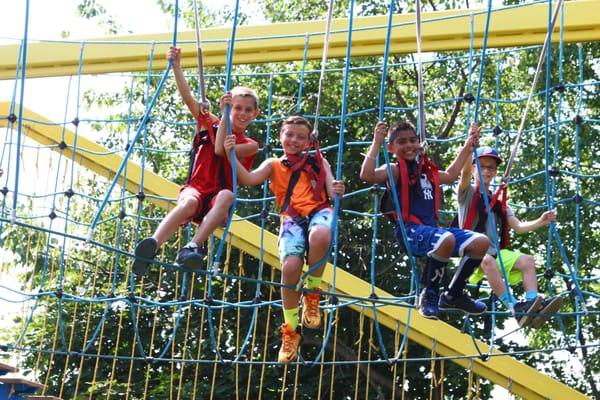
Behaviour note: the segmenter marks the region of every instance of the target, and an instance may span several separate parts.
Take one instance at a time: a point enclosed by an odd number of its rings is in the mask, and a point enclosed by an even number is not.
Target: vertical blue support
[[[110,185],[108,190],[91,223],[87,238],[89,242],[92,238],[96,227],[99,221],[102,212],[108,202],[113,191],[135,147],[135,143],[138,141],[150,118],[150,114],[160,94],[172,66],[172,60],[169,60],[166,68],[158,85],[155,93],[143,116],[139,126],[121,163],[115,174],[114,178]],[[177,36],[178,4],[179,0],[175,0],[174,19],[174,32],[173,34],[172,45],[175,46],[177,42]]]
[[[216,253],[211,261],[209,268],[207,298],[209,303],[212,301],[212,277],[217,275],[219,271],[220,261],[229,230],[233,215],[237,205],[237,178],[235,149],[231,148],[230,156],[232,171],[233,202],[230,208],[226,225],[223,230],[223,234]],[[231,37],[229,43],[227,56],[226,71],[225,93],[229,91],[231,82],[231,72],[236,33],[237,29],[239,10],[239,0],[235,0],[235,7]],[[223,360],[217,345],[212,322],[212,306],[208,303],[207,312],[207,322],[212,346],[219,360]],[[227,131],[227,135],[232,135],[232,130],[230,118],[230,107],[226,104],[225,111],[225,116]]]
[[[20,166],[20,150],[22,137],[23,109],[26,75],[28,40],[29,12],[29,0],[26,0],[25,5],[25,13],[24,36],[22,44],[21,73],[20,80],[21,84],[20,89],[20,95],[18,117],[18,127],[16,151],[15,164],[15,180],[13,198],[13,208],[11,212],[11,222],[16,223],[16,213],[18,202]]]

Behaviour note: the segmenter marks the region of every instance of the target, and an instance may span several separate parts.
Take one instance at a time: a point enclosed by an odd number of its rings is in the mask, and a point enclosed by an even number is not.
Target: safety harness
[[[500,219],[500,248],[503,249],[509,247],[509,230],[507,214],[507,195],[506,184],[501,184],[490,200],[490,210]],[[488,215],[486,212],[479,185],[476,185],[474,194],[462,228],[467,229],[482,233],[486,231],[486,226]],[[473,226],[476,217],[478,217],[478,222],[476,226]]]
[[[396,182],[396,187],[400,195],[400,204],[402,215],[402,219],[405,223],[410,222],[420,224],[424,224],[419,218],[410,213],[410,194],[409,189],[410,185],[419,184],[419,178],[424,172],[428,179],[432,184],[434,192],[434,213],[436,221],[438,220],[438,214],[440,202],[440,195],[439,172],[437,167],[426,155],[422,155],[418,162],[417,175],[409,173],[406,160],[402,159],[398,159],[397,164],[399,172],[398,178]],[[387,217],[397,223],[398,219],[395,209],[392,195],[392,191],[388,181],[386,190],[382,196],[380,203],[380,211]]]
[[[281,207],[281,212],[285,213],[293,219],[295,223],[304,229],[307,234],[310,219],[319,211],[329,207],[329,201],[327,197],[320,203],[316,207],[308,216],[304,217],[299,214],[290,204],[293,191],[299,179],[300,175],[303,171],[308,174],[312,184],[312,191],[313,199],[320,200],[324,197],[322,195],[325,190],[325,172],[323,166],[323,158],[319,148],[318,141],[314,140],[312,146],[316,151],[314,156],[310,154],[310,148],[306,150],[303,156],[291,155],[286,155],[282,160],[282,164],[292,170],[292,174],[289,180],[284,200]]]
[[[198,119],[196,135],[193,140],[189,154],[190,159],[188,173],[186,183],[189,184],[195,167],[196,156],[199,150],[200,146],[211,143],[214,147],[215,141],[214,125],[218,123],[219,120],[211,117],[208,113],[205,114],[201,113]],[[223,166],[224,158],[216,155],[214,156],[218,164],[220,188],[225,190],[227,187],[227,183]],[[203,125],[207,128],[204,130],[200,130]]]

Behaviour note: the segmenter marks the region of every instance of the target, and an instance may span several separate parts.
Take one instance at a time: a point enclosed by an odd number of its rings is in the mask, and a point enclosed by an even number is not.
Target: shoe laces
[[[321,299],[321,295],[318,293],[305,293],[305,297],[308,304],[307,310],[304,311],[311,317],[317,317],[319,313],[319,304]]]
[[[294,339],[297,334],[294,329],[292,330],[282,329],[282,348],[285,353],[288,353],[292,350]]]
[[[199,252],[199,249],[201,249],[197,246],[193,246],[188,244],[183,247],[182,250],[186,250],[190,252]]]

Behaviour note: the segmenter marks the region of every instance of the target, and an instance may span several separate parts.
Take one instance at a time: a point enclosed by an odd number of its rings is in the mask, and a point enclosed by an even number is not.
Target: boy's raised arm
[[[239,157],[237,157],[237,150],[236,153],[236,170],[239,184],[246,186],[253,186],[261,184],[271,176],[272,170],[272,166],[271,159],[268,159],[262,162],[259,167],[252,171],[248,171],[241,162]],[[231,163],[230,154],[231,149],[235,147],[235,138],[232,134],[225,138],[224,143],[225,155]]]
[[[227,126],[226,115],[225,111],[226,105],[232,106],[233,102],[233,98],[231,92],[226,92],[220,99],[219,105],[221,112],[221,122],[217,130],[215,141],[215,154],[222,157],[225,156],[224,142],[227,135]],[[237,150],[236,148],[236,156],[239,156]]]
[[[181,49],[176,47],[171,46],[167,53],[167,59],[172,61],[172,66],[175,79],[178,90],[184,102],[194,117],[198,117],[200,114],[200,106],[192,94],[189,86],[181,68]]]
[[[465,143],[450,166],[444,171],[440,171],[440,183],[445,184],[455,182],[457,178],[458,178],[465,163],[469,161],[469,158],[472,153],[474,144],[478,144],[479,135],[481,128],[477,126],[477,124],[473,122],[470,127],[469,134]]]
[[[360,178],[367,183],[380,183],[385,182],[387,175],[385,165],[375,169],[375,162],[380,148],[384,141],[385,137],[387,134],[387,125],[383,122],[378,122],[375,128],[375,130],[372,144],[366,154],[365,153],[360,173]]]
[[[469,157],[467,157],[464,163],[462,168],[459,182],[458,193],[462,193],[466,191],[471,184],[471,180],[473,169],[473,165]]]

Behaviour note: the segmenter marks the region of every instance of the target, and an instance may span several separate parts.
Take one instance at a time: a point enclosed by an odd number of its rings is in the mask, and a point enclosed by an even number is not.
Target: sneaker
[[[477,315],[484,313],[487,309],[485,303],[475,300],[471,299],[470,297],[463,293],[457,296],[451,298],[447,291],[441,295],[439,301],[438,306],[440,310],[455,310],[462,311],[468,314]]]
[[[439,296],[434,290],[430,289],[424,288],[421,293],[419,303],[419,311],[420,315],[426,318],[431,319],[438,319],[439,310],[438,308]]]
[[[321,313],[319,308],[321,297],[321,288],[315,288],[311,289],[318,293],[305,292],[302,297],[302,325],[307,328],[312,329],[316,329],[320,327],[321,323]]]
[[[295,360],[297,356],[299,346],[302,340],[302,336],[300,332],[300,328],[297,326],[295,330],[291,328],[289,324],[286,323],[281,326],[282,342],[281,347],[279,351],[278,360],[279,363],[288,363]]]
[[[543,300],[541,304],[541,310],[538,311],[538,316],[535,316],[529,326],[534,329],[540,328],[541,326],[557,312],[559,311],[564,299],[563,297],[555,296],[551,298]]]
[[[535,315],[530,315],[537,312],[541,309],[542,300],[543,300],[541,296],[537,296],[535,299],[518,302],[514,307],[515,317],[517,320],[519,327],[527,327],[535,317]]]
[[[203,261],[205,256],[200,247],[198,246],[195,247],[188,244],[179,250],[176,257],[175,263],[189,269],[198,270],[202,268]]]
[[[135,274],[141,276],[145,274],[149,266],[150,262],[156,255],[158,247],[157,241],[154,238],[150,237],[145,239],[138,243],[134,251],[135,259],[133,263],[132,269]]]

